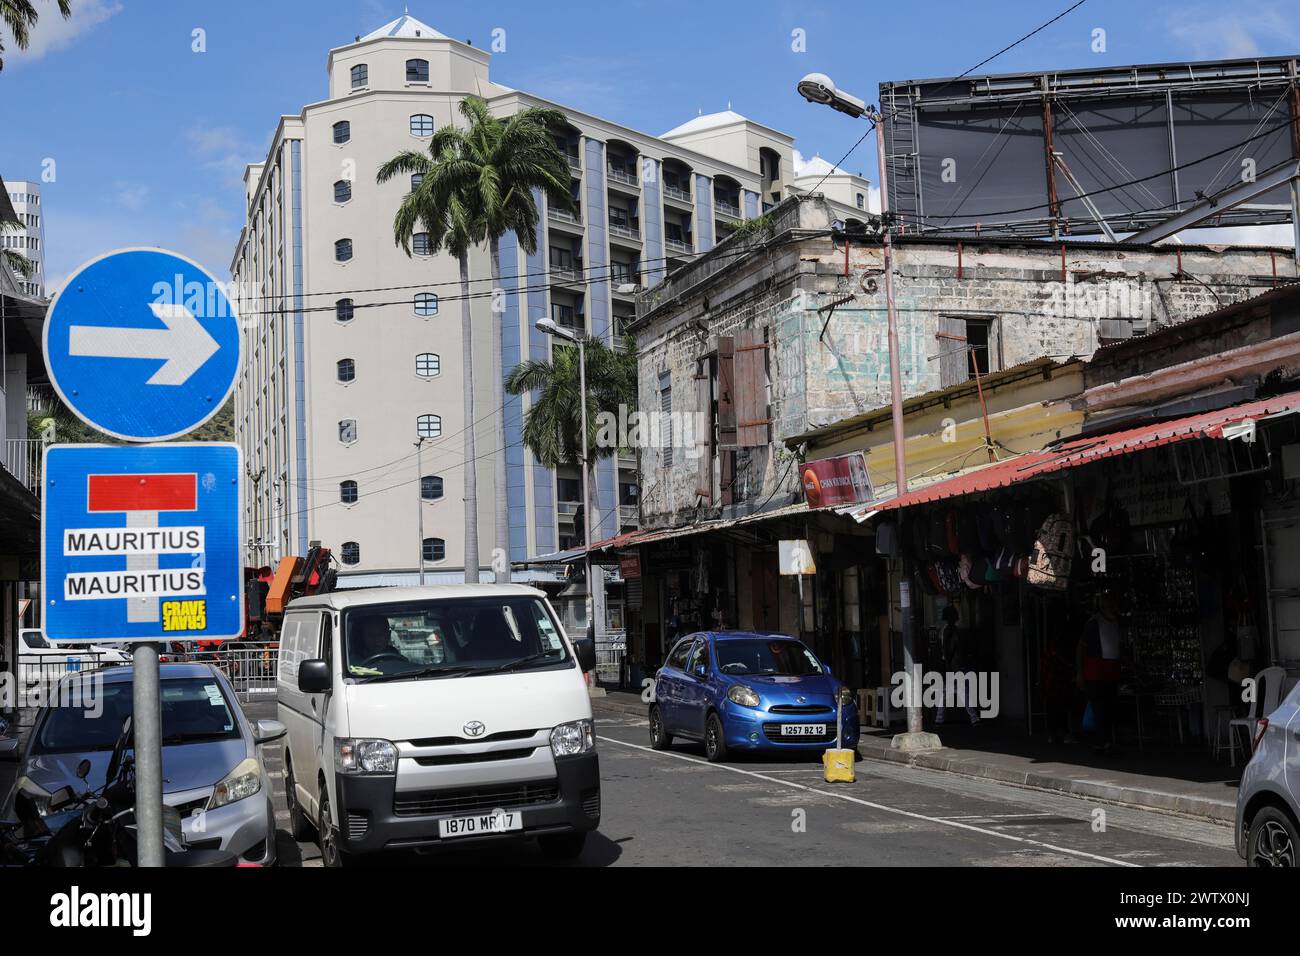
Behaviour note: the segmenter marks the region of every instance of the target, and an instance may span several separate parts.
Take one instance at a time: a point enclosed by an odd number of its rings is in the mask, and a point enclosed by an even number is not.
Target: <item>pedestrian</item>
[[[1079,670],[1092,716],[1094,750],[1108,754],[1113,753],[1116,747],[1114,720],[1121,674],[1120,657],[1120,630],[1116,605],[1112,595],[1103,591],[1097,595],[1094,612],[1085,624],[1077,652]]]
[[[979,714],[975,699],[976,675],[967,671],[968,665],[974,661],[968,648],[963,646],[963,633],[957,626],[961,616],[955,604],[943,607],[942,616],[945,623],[940,636],[940,658],[944,676],[944,692],[936,709],[935,723],[942,726],[945,722],[948,689],[964,688],[963,700],[953,701],[963,703],[972,726],[979,724]]]

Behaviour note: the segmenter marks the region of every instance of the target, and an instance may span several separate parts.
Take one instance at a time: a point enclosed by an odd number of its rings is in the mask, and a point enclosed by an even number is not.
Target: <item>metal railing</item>
[[[691,194],[689,190],[665,184],[663,188],[664,195],[669,198],[688,203],[693,202]]]
[[[612,180],[629,185],[637,186],[639,183],[636,175],[628,171],[611,166],[607,166],[607,175]]]
[[[629,225],[616,224],[611,222],[609,226],[610,235],[635,239],[639,239],[639,226],[635,224]]]
[[[6,439],[4,467],[36,496],[40,497],[42,486],[42,466],[44,442],[39,439]]]
[[[56,690],[59,681],[69,674],[88,672],[104,667],[118,666],[123,662],[107,659],[107,655],[99,652],[70,652],[66,654],[19,654],[17,672],[20,693],[30,694],[38,690],[46,695]]]
[[[548,217],[557,220],[577,224],[581,224],[581,215],[560,207],[550,206],[548,209]]]
[[[225,642],[213,650],[197,651],[187,656],[192,662],[213,664],[223,672],[234,688],[239,700],[263,699],[276,693],[276,679],[279,657],[279,643]]]
[[[566,158],[571,169],[581,173],[583,168],[580,156],[572,154],[566,153]]]
[[[557,504],[557,512],[560,517],[571,517],[575,515],[577,511],[581,506],[581,502],[567,501],[559,501]]]
[[[639,509],[637,505],[619,505],[620,521],[624,524],[630,524],[639,522]]]
[[[681,240],[669,238],[665,240],[666,248],[671,251],[675,251],[684,253],[688,253],[692,252],[692,247],[691,243]]]
[[[558,267],[552,266],[550,273],[553,281],[560,282],[578,282],[582,280],[582,276],[579,269],[572,267]]]
[[[725,217],[735,219],[739,219],[741,214],[740,207],[720,199],[715,199],[714,207],[716,214]]]

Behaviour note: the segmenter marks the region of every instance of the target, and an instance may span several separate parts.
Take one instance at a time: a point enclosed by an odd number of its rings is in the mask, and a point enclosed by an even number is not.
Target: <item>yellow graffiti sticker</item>
[[[166,601],[162,603],[163,623],[163,630],[168,632],[175,631],[193,631],[206,629],[206,600],[179,600],[177,601]]]

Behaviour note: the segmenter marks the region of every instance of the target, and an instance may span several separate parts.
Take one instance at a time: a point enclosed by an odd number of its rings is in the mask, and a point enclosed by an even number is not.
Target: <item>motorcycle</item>
[[[134,817],[135,783],[134,757],[128,752],[132,742],[131,719],[127,717],[114,747],[102,787],[78,793],[69,785],[51,793],[25,777],[17,783],[14,806],[16,821],[0,822],[0,865],[46,867],[137,866],[138,833]],[[163,806],[165,867],[238,866],[236,855],[217,849],[189,849],[184,846],[180,817],[173,808]],[[82,759],[75,771],[78,779],[85,783],[91,769],[91,761]]]

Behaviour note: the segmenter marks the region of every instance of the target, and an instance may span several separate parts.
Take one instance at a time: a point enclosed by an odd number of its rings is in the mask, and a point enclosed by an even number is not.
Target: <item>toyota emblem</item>
[[[472,721],[463,725],[463,730],[466,735],[470,737],[480,737],[485,731],[485,725],[479,721]]]

